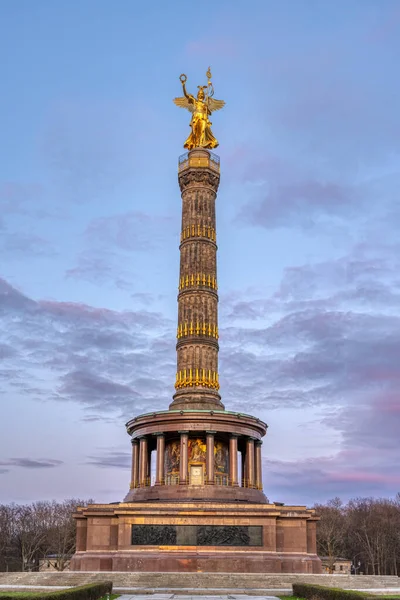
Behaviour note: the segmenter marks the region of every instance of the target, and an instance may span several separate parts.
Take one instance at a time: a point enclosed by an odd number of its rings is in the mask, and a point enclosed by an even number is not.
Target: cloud
[[[98,253],[94,254],[93,251],[83,251],[78,255],[75,266],[66,270],[66,277],[78,280],[88,281],[97,285],[109,284],[120,289],[129,289],[132,285],[132,275],[131,270],[121,268],[121,257],[109,252],[103,254],[99,256]]]
[[[4,181],[0,183],[0,207],[2,216],[16,214],[24,215],[29,214],[36,216],[38,216],[37,206],[43,198],[44,193],[44,189],[42,185],[37,183],[30,183],[28,184],[15,181]]]
[[[160,244],[165,236],[166,225],[171,232],[172,219],[168,217],[156,216],[151,216],[141,212],[132,211],[126,213],[99,218],[92,221],[88,226],[84,234],[90,245],[96,244],[107,247],[112,246],[119,248],[126,251],[146,251]]]
[[[86,461],[86,464],[94,465],[94,466],[102,468],[115,468],[130,469],[131,465],[131,454],[127,452],[123,452],[114,450],[106,450],[102,455],[94,456],[89,456]]]
[[[270,296],[244,290],[233,292],[221,299],[220,328],[220,380],[223,400],[228,409],[252,412],[264,420],[283,409],[315,411],[315,420],[340,440],[340,453],[284,463],[273,461],[265,464],[269,496],[292,496],[295,484],[302,488],[302,494],[331,495],[359,490],[368,495],[380,486],[390,494],[395,486],[398,460],[399,398],[400,315],[399,311],[400,271],[398,246],[383,241],[379,247],[361,243],[340,258],[295,266],[285,270],[279,286]],[[115,311],[74,303],[30,299],[3,280],[0,286],[0,314],[3,322],[1,343],[6,351],[0,374],[2,381],[35,399],[78,403],[85,408],[85,420],[128,418],[135,414],[165,408],[171,400],[175,369],[174,324],[153,310]],[[129,454],[112,449],[87,458],[92,465],[127,467]],[[39,373],[45,374],[46,392]]]
[[[262,200],[250,202],[243,206],[237,219],[246,222],[251,225],[255,225],[269,229],[280,227],[289,227],[294,224],[307,229],[316,226],[322,215],[328,215],[334,217],[348,216],[349,212],[355,213],[356,208],[361,204],[354,190],[333,182],[305,181],[284,185],[277,186],[267,192]]]
[[[169,246],[168,240],[172,239],[173,232],[172,219],[166,216],[151,216],[141,212],[133,211],[94,219],[88,224],[84,232],[84,248],[77,256],[76,265],[66,271],[66,277],[89,281],[96,284],[110,283],[120,289],[128,290],[132,288],[136,277],[130,265],[129,270],[123,266],[132,263],[132,253],[147,253],[161,247]]]
[[[1,348],[5,355],[0,368],[0,377],[6,390],[8,386],[36,400],[75,402],[86,408],[89,414],[116,413],[131,418],[132,411],[139,412],[151,406],[160,407],[168,403],[172,395],[175,368],[174,361],[174,326],[158,312],[143,310],[118,312],[82,304],[44,300],[35,301],[27,297],[3,280],[0,280],[0,318],[2,326],[0,340]],[[159,348],[154,348],[155,340],[159,340]]]
[[[1,235],[0,252],[4,255],[14,258],[24,256],[54,256],[55,250],[51,243],[45,239],[37,235],[23,232],[16,232],[6,231]]]
[[[114,410],[120,406],[125,407],[127,403],[133,403],[134,398],[139,399],[140,395],[128,385],[111,380],[110,378],[102,377],[86,369],[69,372],[65,375],[61,377],[61,384],[56,391],[61,397],[74,398],[84,404],[89,404],[92,410]]]
[[[18,467],[32,469],[42,469],[53,468],[62,465],[63,461],[52,459],[47,459],[15,458],[11,458],[5,461],[0,461],[0,466],[13,467]]]

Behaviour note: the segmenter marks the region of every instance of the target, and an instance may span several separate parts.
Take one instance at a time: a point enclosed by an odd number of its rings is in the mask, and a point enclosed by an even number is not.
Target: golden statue
[[[182,84],[184,97],[179,97],[174,99],[174,103],[179,107],[187,109],[192,113],[192,118],[190,124],[192,131],[183,146],[189,150],[196,148],[205,148],[212,149],[218,146],[218,142],[211,130],[211,123],[209,117],[213,111],[222,109],[225,104],[224,100],[217,100],[213,99],[214,91],[211,81],[211,72],[209,68],[206,74],[208,79],[207,86],[198,86],[199,91],[196,98],[187,92],[186,85],[187,76],[183,74],[179,77]]]

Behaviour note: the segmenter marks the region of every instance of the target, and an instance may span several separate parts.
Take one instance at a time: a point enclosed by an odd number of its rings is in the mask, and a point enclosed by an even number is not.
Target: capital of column
[[[152,434],[155,436],[165,436],[165,433],[163,432],[156,432]]]
[[[137,444],[139,444],[139,438],[131,438],[131,443],[132,445]]]

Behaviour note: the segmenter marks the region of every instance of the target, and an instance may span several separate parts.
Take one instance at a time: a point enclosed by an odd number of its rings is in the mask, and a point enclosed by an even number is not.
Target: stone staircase
[[[238,594],[243,593],[251,595],[290,594],[292,590],[292,584],[296,582],[304,582],[347,589],[370,590],[375,594],[375,590],[397,590],[400,595],[400,578],[393,576],[371,576],[287,574],[233,573],[206,573],[198,572],[194,573],[126,572],[46,572],[32,573],[26,572],[0,573],[0,589],[19,589],[27,587],[37,589],[76,586],[91,582],[109,580],[113,581],[115,591],[127,592],[129,591],[142,594],[161,593],[218,595],[231,593]]]

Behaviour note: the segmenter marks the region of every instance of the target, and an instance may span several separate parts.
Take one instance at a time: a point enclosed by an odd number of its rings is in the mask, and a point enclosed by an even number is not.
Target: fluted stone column
[[[164,484],[164,464],[165,442],[165,437],[164,433],[156,433],[157,438],[156,459],[156,474],[155,485],[160,485]]]
[[[249,437],[246,442],[246,471],[247,483],[248,487],[254,487],[255,483],[254,460],[254,439]]]
[[[247,473],[246,456],[245,451],[242,450],[240,454],[241,454],[241,483],[242,487],[248,486],[247,485]]]
[[[255,485],[257,489],[261,490],[263,489],[262,480],[262,452],[261,454],[262,441],[255,441]]]
[[[188,431],[180,431],[180,484],[187,484],[188,482]]]
[[[210,485],[214,484],[215,480],[214,452],[214,441],[215,431],[206,431],[206,483]]]
[[[177,350],[177,368],[174,401],[170,404],[170,409],[193,408],[223,409],[219,392],[218,359],[218,313],[216,225],[215,204],[220,177],[219,157],[202,148],[198,148],[191,151],[179,161],[178,176],[182,199],[182,224],[180,250],[180,267],[178,305]]]
[[[148,471],[148,441],[146,436],[140,438],[139,459],[139,484],[141,488],[147,485]]]
[[[137,439],[131,439],[132,447],[132,458],[131,481],[131,488],[138,488],[139,476],[139,443]]]
[[[229,473],[230,485],[234,486],[238,486],[238,438],[237,434],[231,434],[229,442]]]

